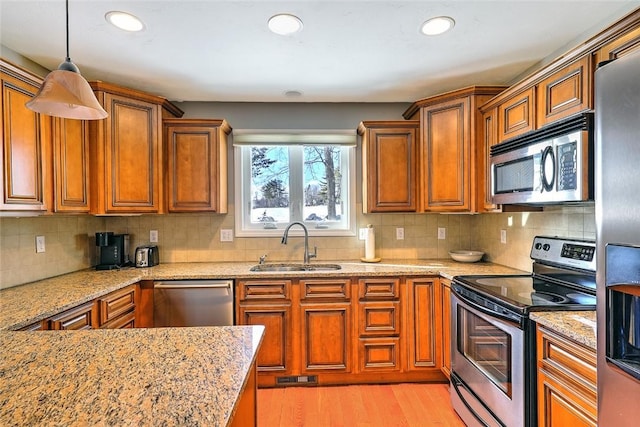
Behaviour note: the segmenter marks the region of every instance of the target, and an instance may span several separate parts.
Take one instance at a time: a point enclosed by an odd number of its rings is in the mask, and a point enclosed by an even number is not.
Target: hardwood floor
[[[289,387],[258,390],[258,427],[298,426],[311,427],[376,427],[399,426],[423,427],[430,426],[464,427],[464,424],[455,413],[450,404],[448,384],[385,384],[383,385],[362,385],[319,387]]]

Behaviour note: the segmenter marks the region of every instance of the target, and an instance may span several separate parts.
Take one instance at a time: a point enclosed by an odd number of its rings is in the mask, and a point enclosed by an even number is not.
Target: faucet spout
[[[310,259],[317,257],[317,247],[314,247],[314,253],[310,253],[309,249],[308,240],[308,230],[304,223],[297,221],[291,223],[286,227],[282,238],[281,243],[286,245],[288,240],[288,234],[291,227],[295,225],[299,225],[303,229],[304,233],[304,263],[308,264]]]

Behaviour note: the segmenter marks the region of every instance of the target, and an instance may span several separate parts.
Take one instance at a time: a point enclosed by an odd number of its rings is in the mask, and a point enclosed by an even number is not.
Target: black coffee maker
[[[99,263],[96,267],[96,270],[106,270],[117,269],[130,264],[129,251],[129,234],[115,234],[112,232],[98,232],[95,234],[96,240],[96,245],[99,249]]]

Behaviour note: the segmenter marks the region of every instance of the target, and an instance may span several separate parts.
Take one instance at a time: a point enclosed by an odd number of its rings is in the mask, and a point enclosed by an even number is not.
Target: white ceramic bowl
[[[454,261],[471,263],[481,260],[485,253],[480,251],[460,250],[450,251],[449,254]]]

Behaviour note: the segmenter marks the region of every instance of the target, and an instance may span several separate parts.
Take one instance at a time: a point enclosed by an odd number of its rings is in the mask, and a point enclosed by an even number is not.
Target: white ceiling
[[[557,55],[604,28],[640,5],[640,0],[562,1],[485,0],[465,1],[299,0],[295,1],[239,0],[162,1],[152,0],[105,1],[97,0],[70,0],[70,56],[88,80],[98,79],[139,89],[179,101],[277,102],[411,102],[424,97],[473,84],[508,84],[544,58]],[[65,56],[65,8],[63,0],[0,0],[0,44],[49,69],[55,69]],[[280,12],[295,13],[304,23],[303,32],[286,38],[270,33],[266,25],[268,17]],[[126,33],[111,26],[104,19],[105,13],[112,10],[128,11],[145,21],[146,29],[139,33]],[[454,30],[442,36],[430,37],[419,34],[419,27],[426,19],[441,15],[452,16],[456,22]],[[302,97],[287,97],[283,93],[294,90],[302,92]]]

